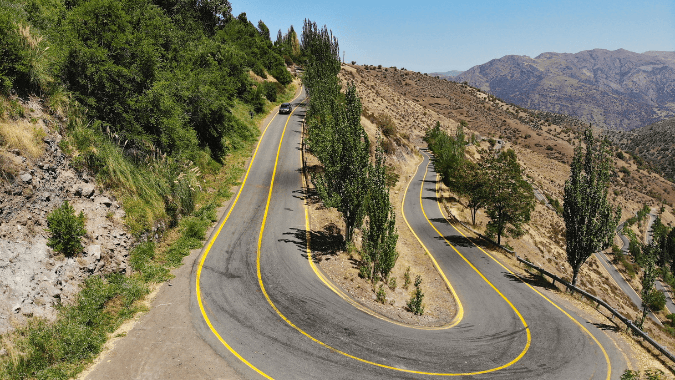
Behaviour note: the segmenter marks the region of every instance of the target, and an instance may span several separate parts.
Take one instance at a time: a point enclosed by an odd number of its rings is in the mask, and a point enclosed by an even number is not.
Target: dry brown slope
[[[505,138],[506,147],[515,150],[529,180],[550,197],[561,200],[565,181],[569,175],[569,162],[583,123],[546,113],[539,119],[537,114],[508,104],[468,86],[437,79],[418,73],[390,68],[377,69],[372,66],[347,66],[341,73],[342,81],[353,81],[356,85],[367,115],[387,114],[395,121],[399,135],[404,136],[414,145],[421,147],[424,131],[438,121],[452,134],[461,120],[468,121],[467,133]],[[564,224],[560,216],[542,204],[538,204],[533,215],[532,222],[526,227],[527,233],[522,239],[506,239],[507,243],[512,246],[523,256],[552,272],[565,277],[570,274],[564,249]],[[623,159],[615,158],[616,167],[626,166],[629,174],[616,172],[616,182],[610,193],[615,203],[621,205],[625,217],[632,215],[644,204],[657,205],[660,201],[649,195],[658,194],[661,198],[672,201],[673,190],[672,184],[655,174],[638,168],[625,154]],[[621,292],[597,261],[591,258],[582,271],[580,281],[582,287],[606,300],[632,318],[637,316],[638,311]],[[447,208],[466,222],[470,221],[469,214],[463,205],[447,192]],[[675,348],[675,341],[650,325],[648,329]],[[672,207],[667,207],[663,217],[666,223],[675,223]],[[488,219],[481,212],[475,229],[482,231]],[[483,141],[481,146],[486,149],[489,142]],[[471,148],[473,158],[479,155]],[[408,174],[400,168],[403,178]]]

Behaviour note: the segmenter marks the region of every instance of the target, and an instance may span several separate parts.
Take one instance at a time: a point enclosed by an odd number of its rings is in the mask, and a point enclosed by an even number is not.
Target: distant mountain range
[[[465,71],[455,70],[450,70],[452,71],[442,72],[437,72],[429,73],[430,76],[434,77],[438,76],[442,79],[448,79],[453,78],[463,73]]]
[[[566,53],[544,53],[534,58],[511,55],[476,66],[450,79],[457,82],[464,82],[488,92],[508,102],[527,108],[571,115],[600,127],[622,130],[630,130],[675,116],[675,52],[648,52],[640,54],[621,49],[614,51],[595,49],[572,54]]]

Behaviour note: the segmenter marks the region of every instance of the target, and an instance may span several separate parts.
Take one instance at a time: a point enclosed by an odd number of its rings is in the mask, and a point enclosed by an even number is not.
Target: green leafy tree
[[[573,270],[572,285],[576,285],[577,277],[580,269],[583,264],[594,252],[599,251],[610,238],[620,218],[621,213],[620,208],[614,210],[607,199],[608,187],[612,170],[612,163],[611,154],[605,141],[599,144],[595,141],[590,127],[584,133],[585,153],[581,145],[576,148],[571,167],[571,174],[565,185],[564,194],[563,216],[566,227],[566,247],[567,259]]]
[[[72,256],[83,250],[81,239],[86,233],[85,226],[85,217],[82,211],[76,216],[73,208],[66,200],[60,207],[55,209],[47,216],[49,239],[47,245],[55,250],[56,252],[61,253],[68,257]]]
[[[350,84],[345,95],[345,105],[334,103],[330,106],[333,111],[331,116],[324,121],[313,119],[308,127],[309,134],[308,139],[309,146],[324,167],[324,172],[312,177],[313,182],[321,198],[327,207],[335,207],[342,214],[346,227],[345,239],[349,243],[352,239],[354,230],[362,225],[367,198],[369,194],[368,178],[369,156],[369,143],[367,134],[360,123],[361,103],[356,92],[356,86]]]
[[[658,274],[656,267],[656,261],[658,257],[658,253],[659,247],[654,243],[642,247],[643,253],[643,273],[641,282],[642,288],[640,293],[642,301],[642,315],[640,320],[637,324],[641,329],[648,313],[653,311],[657,311],[661,309],[665,306],[665,297],[663,293],[654,288],[654,283]]]
[[[341,87],[337,75],[341,68],[339,53],[339,45],[337,40],[325,26],[320,29],[315,22],[305,19],[302,34],[301,47],[303,56],[308,58],[305,67],[305,72],[302,79],[310,98],[310,104],[307,117],[315,116],[320,119],[328,117],[331,113],[332,104],[337,100]]]
[[[490,195],[488,192],[490,179],[482,166],[473,162],[466,160],[463,166],[458,170],[457,175],[461,182],[461,193],[467,200],[467,205],[471,211],[472,220],[472,224],[476,225],[476,215],[478,210],[485,207],[490,199]]]
[[[438,121],[435,126],[426,131],[425,140],[434,154],[434,166],[441,179],[446,186],[460,197],[466,198],[468,206],[471,210],[472,220],[474,226],[477,211],[485,206],[489,198],[486,193],[487,178],[482,167],[465,158],[465,148],[467,144],[463,130],[464,123],[460,124],[454,137],[450,137],[441,129]]]
[[[370,270],[370,277],[373,282],[379,277],[386,281],[398,258],[396,247],[398,237],[395,226],[395,214],[389,198],[389,190],[386,183],[385,155],[379,145],[376,151],[375,163],[368,170],[369,188],[368,201],[366,205],[367,225],[364,231],[363,242],[363,258],[364,264],[368,265]]]
[[[492,233],[497,236],[497,242],[501,245],[501,236],[520,237],[523,233],[522,226],[530,220],[531,212],[534,208],[534,195],[531,185],[522,178],[522,171],[514,151],[510,149],[495,156],[489,156],[480,163],[484,172],[485,180],[484,194],[489,194],[485,201],[486,212],[490,220],[487,225],[488,232]]]

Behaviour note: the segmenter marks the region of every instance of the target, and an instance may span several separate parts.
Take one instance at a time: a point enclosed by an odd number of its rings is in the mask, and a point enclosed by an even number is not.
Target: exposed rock
[[[87,198],[89,198],[94,195],[95,191],[95,187],[93,184],[85,183],[79,183],[81,184],[77,184],[72,187],[71,191],[75,196],[79,196]]]
[[[86,255],[92,257],[96,260],[100,260],[101,254],[101,246],[99,245],[90,245],[85,249]]]
[[[89,276],[127,270],[128,250],[133,244],[126,234],[121,221],[124,214],[121,208],[115,210],[111,218],[110,211],[119,205],[112,196],[97,192],[94,180],[90,175],[75,171],[69,164],[69,160],[58,147],[59,135],[45,137],[45,153],[35,163],[21,156],[18,150],[7,156],[13,165],[21,165],[21,176],[0,183],[0,334],[8,332],[31,316],[50,320],[56,317],[55,304],[72,302],[79,291],[81,283]],[[88,233],[83,239],[84,252],[68,259],[56,254],[46,244],[49,235],[45,228],[47,215],[62,204],[67,199],[78,214],[81,210],[86,216],[85,228]]]
[[[112,205],[112,201],[109,198],[102,196],[98,197],[94,200],[95,203],[102,204],[107,207],[109,207]]]

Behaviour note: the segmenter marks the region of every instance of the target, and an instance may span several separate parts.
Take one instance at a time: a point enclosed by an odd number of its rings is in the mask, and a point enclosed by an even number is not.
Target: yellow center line
[[[570,319],[598,345],[603,354],[607,364],[607,375],[606,379],[610,380],[611,376],[611,365],[609,357],[606,351],[602,345],[593,334],[591,334],[589,330],[563,309],[535,288],[526,282],[522,277],[515,273],[490,254],[485,251],[470,238],[463,233],[449,221],[442,210],[438,195],[438,184],[436,188],[437,202],[441,214],[448,224],[452,226],[453,228],[473,245],[479,249],[485,254],[507,271],[518,278],[523,283],[551,304],[555,307]],[[438,173],[437,175],[437,185],[438,183]]]
[[[278,110],[265,128],[259,139],[245,175],[236,197],[232,203],[228,212],[220,225],[205,248],[197,269],[196,280],[196,285],[195,289],[199,307],[202,315],[209,328],[221,343],[236,357],[260,375],[268,379],[273,379],[264,373],[249,362],[244,358],[229,345],[213,326],[206,312],[202,298],[200,283],[201,273],[206,259],[212,247],[230,216],[243,190],[254,162],[263,139],[269,127],[278,114]],[[302,90],[299,95],[290,102],[295,101],[302,94]]]

